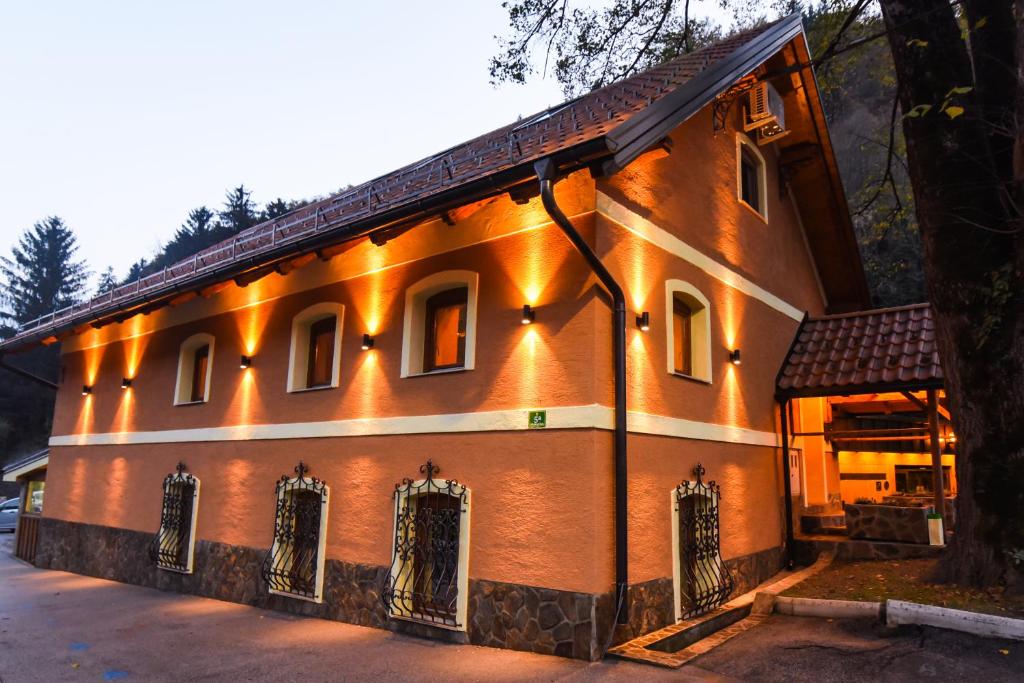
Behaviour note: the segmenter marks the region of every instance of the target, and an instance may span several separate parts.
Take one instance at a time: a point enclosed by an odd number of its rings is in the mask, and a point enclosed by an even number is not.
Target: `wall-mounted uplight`
[[[364,351],[372,349],[374,346],[374,337],[368,333],[364,333],[363,335],[361,347]]]
[[[131,388],[132,384],[132,379],[127,377],[123,377],[121,384],[121,389],[124,390]]]
[[[241,355],[240,360],[240,369],[248,369],[252,367],[252,357],[245,355]]]
[[[636,322],[637,326],[641,331],[645,332],[649,331],[650,327],[650,313],[647,311],[645,311],[636,317]]]
[[[521,323],[525,325],[532,324],[535,320],[536,312],[529,304],[525,304],[522,309]]]
[[[730,351],[729,356],[729,361],[734,365],[739,366],[741,363],[741,353],[740,349],[735,349]]]
[[[83,385],[82,390],[82,396],[87,396],[92,394],[92,386],[88,385]]]

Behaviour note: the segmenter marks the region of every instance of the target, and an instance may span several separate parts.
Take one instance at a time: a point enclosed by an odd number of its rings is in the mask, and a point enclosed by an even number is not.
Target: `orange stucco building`
[[[775,376],[803,317],[863,307],[868,296],[798,17],[734,37],[263,225],[167,270],[27,328],[4,349],[60,340],[63,354],[36,564],[430,636],[592,659],[600,657],[619,622],[618,639],[652,630],[766,579],[784,564],[786,524]],[[626,325],[617,309],[611,281],[622,288]],[[716,526],[688,529],[688,513]]]

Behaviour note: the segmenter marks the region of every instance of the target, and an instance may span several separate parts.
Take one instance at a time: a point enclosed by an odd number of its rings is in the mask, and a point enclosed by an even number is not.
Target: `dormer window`
[[[289,361],[288,392],[338,387],[340,379],[340,355],[341,335],[344,307],[337,303],[323,303],[309,307],[294,317],[292,327],[291,350]]]
[[[174,405],[184,405],[204,403],[209,400],[214,348],[214,338],[208,334],[196,334],[184,341],[180,346]]]
[[[737,192],[739,201],[758,214],[762,219],[767,220],[766,200],[767,196],[766,183],[765,161],[758,147],[745,136],[737,135]]]

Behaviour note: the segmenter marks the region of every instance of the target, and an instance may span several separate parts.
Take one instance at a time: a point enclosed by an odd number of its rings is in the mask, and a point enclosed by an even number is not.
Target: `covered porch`
[[[791,538],[826,545],[843,541],[864,542],[874,547],[845,548],[846,553],[863,557],[918,556],[943,543],[955,527],[956,475],[956,441],[938,357],[930,308],[926,304],[804,319],[777,377],[776,388],[783,438],[783,456]]]

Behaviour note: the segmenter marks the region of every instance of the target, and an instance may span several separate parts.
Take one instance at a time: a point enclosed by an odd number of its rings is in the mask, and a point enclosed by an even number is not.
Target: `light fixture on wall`
[[[368,333],[364,333],[363,335],[361,347],[364,351],[372,349],[375,341],[373,336]]]
[[[536,313],[534,309],[529,304],[525,304],[522,309],[521,323],[525,326],[534,322]]]
[[[82,394],[83,396],[87,396],[92,394],[92,386],[88,385],[83,385],[82,390]]]
[[[252,367],[252,356],[241,355],[240,360],[240,369],[248,369]]]
[[[650,314],[648,311],[644,311],[636,317],[636,322],[637,326],[641,331],[645,332],[649,331],[650,327]]]
[[[127,377],[123,377],[121,384],[121,390],[125,390],[129,389],[132,385],[132,379]]]
[[[729,361],[734,365],[739,366],[741,363],[741,353],[740,349],[732,349],[729,354]]]

